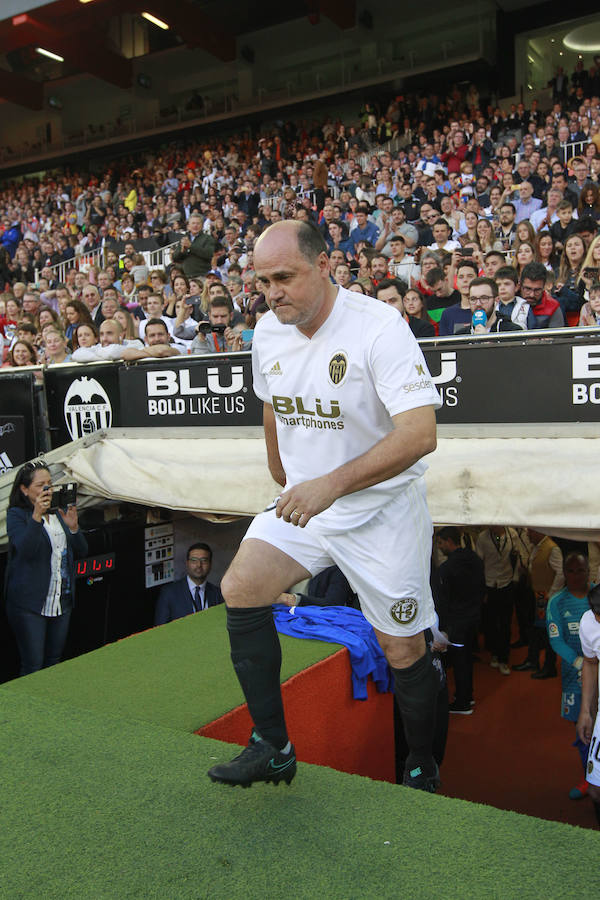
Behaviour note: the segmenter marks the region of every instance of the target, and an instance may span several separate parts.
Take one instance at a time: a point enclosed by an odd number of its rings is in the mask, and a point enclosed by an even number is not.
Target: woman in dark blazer
[[[59,662],[66,641],[74,597],[75,578],[74,560],[87,554],[87,542],[79,529],[76,505],[70,506],[66,511],[50,512],[52,493],[51,475],[44,463],[27,463],[17,473],[10,496],[7,514],[7,531],[9,539],[9,556],[5,590],[8,620],[15,635],[21,659],[20,675],[25,675]]]

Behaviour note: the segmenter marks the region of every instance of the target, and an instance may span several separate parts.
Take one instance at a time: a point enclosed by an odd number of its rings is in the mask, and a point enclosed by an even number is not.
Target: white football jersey
[[[331,315],[310,340],[294,326],[280,323],[272,311],[259,319],[252,341],[254,389],[258,397],[273,406],[276,421],[279,451],[287,479],[286,488],[327,473],[364,453],[394,429],[391,416],[422,406],[440,407],[441,403],[419,346],[408,325],[396,309],[380,301],[340,288]],[[393,478],[341,498],[313,520],[320,528],[339,531],[365,522],[409,483],[426,472],[425,462],[420,461]]]
[[[591,659],[594,658],[600,660],[600,624],[596,619],[591,609],[585,612],[580,620],[579,633],[583,655]],[[600,666],[598,673],[599,687],[600,689]]]

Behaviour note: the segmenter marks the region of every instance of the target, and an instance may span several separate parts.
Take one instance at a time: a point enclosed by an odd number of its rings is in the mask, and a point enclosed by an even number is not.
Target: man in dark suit
[[[212,562],[212,550],[206,543],[195,543],[188,548],[186,560],[186,576],[161,588],[155,611],[155,625],[160,625],[219,604],[224,602],[220,590],[217,586],[207,581]]]

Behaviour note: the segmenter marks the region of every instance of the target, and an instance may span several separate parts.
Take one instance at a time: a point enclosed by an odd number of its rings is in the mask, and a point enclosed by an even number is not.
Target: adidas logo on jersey
[[[272,367],[269,371],[268,374],[269,376],[276,375],[283,375],[282,370],[279,361],[277,361]]]

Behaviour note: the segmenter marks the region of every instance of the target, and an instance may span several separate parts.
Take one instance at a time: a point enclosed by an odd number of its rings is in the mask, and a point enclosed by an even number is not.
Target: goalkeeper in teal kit
[[[565,558],[564,565],[565,587],[551,598],[547,606],[546,619],[549,638],[552,648],[561,658],[562,683],[561,714],[563,718],[576,723],[579,716],[581,701],[581,671],[583,663],[583,656],[579,633],[579,624],[582,616],[589,608],[587,597],[589,586],[589,569],[587,559],[580,554],[572,553]],[[588,747],[577,737],[574,744],[579,751],[583,767],[584,775],[580,783],[570,791],[570,799],[579,799],[587,793],[587,783],[585,779],[585,771]]]

